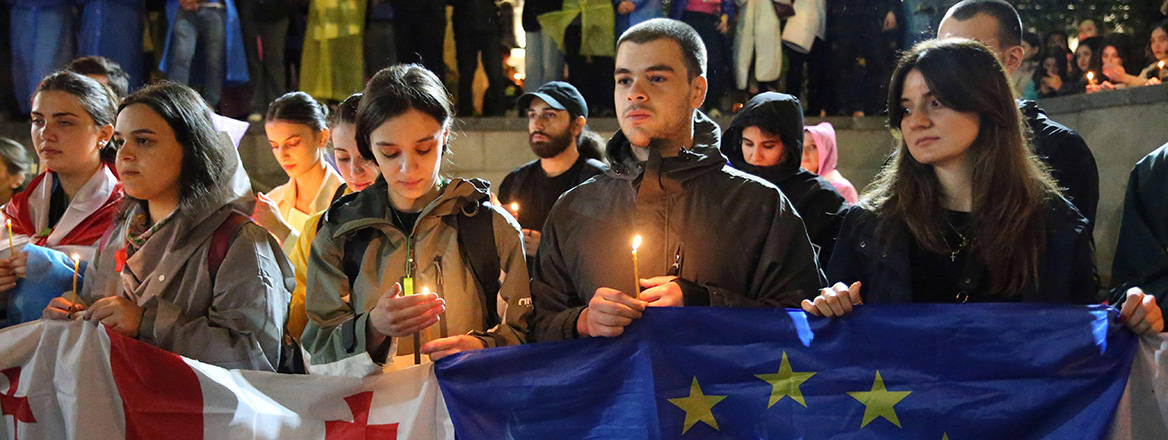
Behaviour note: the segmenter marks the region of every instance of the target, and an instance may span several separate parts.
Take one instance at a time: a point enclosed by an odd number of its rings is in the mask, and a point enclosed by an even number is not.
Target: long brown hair
[[[877,236],[892,241],[906,228],[919,246],[934,253],[946,253],[950,250],[944,240],[944,192],[932,166],[917,162],[909,152],[900,129],[905,112],[900,102],[906,76],[913,70],[919,71],[938,100],[952,110],[977,114],[980,120],[978,134],[965,154],[971,173],[972,197],[971,225],[976,236],[970,246],[972,253],[988,269],[993,291],[1016,295],[1032,282],[1037,283],[1039,260],[1044,250],[1046,234],[1046,201],[1060,194],[1044,165],[1032,154],[1027,142],[1026,131],[1004,69],[991,50],[982,44],[969,39],[947,39],[921,42],[901,57],[890,83],[888,100],[889,126],[897,142],[894,152],[873,183],[866,189],[861,204],[877,213]]]

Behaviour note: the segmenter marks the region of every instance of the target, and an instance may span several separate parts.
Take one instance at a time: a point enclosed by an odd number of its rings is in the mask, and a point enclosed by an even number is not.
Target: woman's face
[[[126,194],[134,198],[151,202],[161,202],[178,203],[180,192],[179,180],[181,173],[183,157],[183,148],[176,139],[174,131],[166,121],[150,107],[144,104],[130,104],[118,114],[115,137],[121,141],[121,147],[118,152],[116,166]]]
[[[113,127],[109,125],[98,126],[90,116],[76,96],[62,91],[44,91],[36,94],[33,99],[30,134],[39,158],[44,167],[55,172],[66,174],[91,172],[100,165],[100,150],[113,136]]]
[[[332,134],[333,153],[336,161],[338,171],[349,188],[355,192],[361,191],[371,185],[381,173],[375,162],[364,159],[360,154],[356,146],[355,135],[355,124],[341,123],[333,127]]]
[[[1103,64],[1108,65],[1121,65],[1123,62],[1122,58],[1119,55],[1117,48],[1111,45],[1104,47],[1102,52],[1101,57]]]
[[[1043,66],[1043,70],[1049,74],[1049,73],[1053,72],[1060,76],[1064,75],[1066,73],[1058,71],[1058,63],[1056,58],[1052,56],[1047,56],[1049,57],[1044,58],[1042,66]]]
[[[265,123],[265,129],[273,155],[290,179],[295,179],[312,169],[323,159],[323,149],[327,143],[329,133],[327,128],[317,131],[303,123],[279,120],[275,120]]]
[[[1168,59],[1168,34],[1162,28],[1155,28],[1151,34],[1150,41],[1150,47],[1154,57],[1158,60],[1164,60]]]
[[[376,162],[389,187],[389,197],[395,208],[403,210],[416,211],[422,207],[414,205],[417,200],[428,193],[438,182],[441,161],[449,132],[447,127],[426,113],[411,108],[404,113],[386,120],[370,133],[370,143]]]
[[[978,135],[980,118],[976,113],[958,112],[942,104],[930,89],[924,77],[918,70],[914,69],[907,74],[901,93],[900,103],[904,110],[904,116],[900,123],[900,129],[909,152],[917,162],[938,167],[963,166],[966,153]]]
[[[778,165],[782,158],[784,151],[784,146],[779,136],[763,131],[757,126],[750,126],[743,129],[741,144],[744,159],[748,163],[755,166],[766,167]]]
[[[804,137],[803,150],[801,162],[801,168],[809,171],[818,174],[819,170],[819,156],[817,146],[815,143],[814,137],[808,131],[804,131]]]
[[[1076,64],[1080,71],[1087,71],[1089,67],[1092,54],[1091,48],[1085,45],[1081,44],[1076,49],[1075,54]]]

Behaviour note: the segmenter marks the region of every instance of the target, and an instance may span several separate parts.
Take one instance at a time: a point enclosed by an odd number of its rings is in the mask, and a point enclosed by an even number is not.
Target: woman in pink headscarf
[[[828,122],[823,122],[817,125],[804,127],[804,144],[801,167],[820,176],[832,184],[845,199],[849,205],[854,204],[858,201],[858,194],[852,183],[842,176],[836,168],[838,157],[836,145],[836,134],[832,125]]]

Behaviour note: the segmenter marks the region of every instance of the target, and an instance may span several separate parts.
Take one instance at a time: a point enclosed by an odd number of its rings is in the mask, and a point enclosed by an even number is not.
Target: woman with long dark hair
[[[903,55],[891,80],[889,98],[889,124],[899,145],[872,185],[864,193],[860,204],[848,212],[827,271],[829,279],[838,283],[802,305],[806,312],[835,317],[850,312],[859,303],[896,303],[1033,302],[1083,304],[1098,303],[1092,247],[1086,220],[1060,193],[1042,164],[1029,152],[1021,118],[1003,68],[990,49],[973,40],[951,39],[922,42]],[[1145,307],[1142,293],[1136,294],[1144,312],[1138,318],[1161,316],[1155,301]],[[1138,319],[1128,319],[1127,324],[1144,331]],[[1158,322],[1147,327],[1158,331],[1164,323]]]
[[[382,176],[366,190],[343,197],[326,212],[310,252],[306,297],[308,323],[301,340],[315,366],[357,356],[396,368],[413,363],[394,360],[394,354],[419,361],[423,353],[433,360],[458,352],[525,342],[531,306],[529,282],[518,223],[490,202],[489,186],[485,181],[442,177],[440,164],[450,155],[449,142],[454,113],[445,88],[435,75],[419,65],[395,65],[377,73],[366,85],[358,110],[356,125],[357,148],[365,159],[377,162]]]
[[[229,138],[213,129],[209,109],[195,91],[176,83],[165,82],[149,86],[127,97],[119,108],[115,135],[121,145],[117,155],[117,168],[128,196],[115,227],[103,239],[94,263],[86,269],[84,286],[78,299],[68,293],[53,300],[43,313],[47,319],[65,319],[82,310],[84,319],[100,322],[111,329],[181,355],[226,368],[276,370],[293,274],[274,237],[247,219],[254,202],[247,175]]]

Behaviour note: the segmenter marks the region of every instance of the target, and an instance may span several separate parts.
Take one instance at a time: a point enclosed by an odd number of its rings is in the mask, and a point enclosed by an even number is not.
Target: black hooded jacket
[[[825,267],[832,251],[847,204],[845,200],[829,181],[800,167],[803,148],[803,113],[798,99],[793,96],[774,92],[767,92],[755,96],[739,111],[721,139],[721,151],[728,159],[731,166],[764,179],[777,186],[795,207],[802,219],[811,241],[818,249],[818,260],[821,267]],[[758,126],[767,132],[777,133],[782,140],[784,152],[779,164],[768,167],[753,166],[745,161],[741,145],[742,133],[745,127]]]
[[[577,338],[576,321],[599,286],[628,292],[635,291],[630,244],[637,233],[645,239],[638,252],[640,278],[677,274],[686,306],[797,307],[802,299],[812,297],[824,283],[802,223],[788,200],[775,187],[756,177],[725,167],[725,159],[717,149],[718,126],[700,113],[695,111],[695,146],[676,157],[662,157],[654,151],[646,163],[637,160],[626,137],[618,131],[605,148],[612,169],[566,192],[553,207],[543,230],[532,278],[534,338],[541,342]]]

